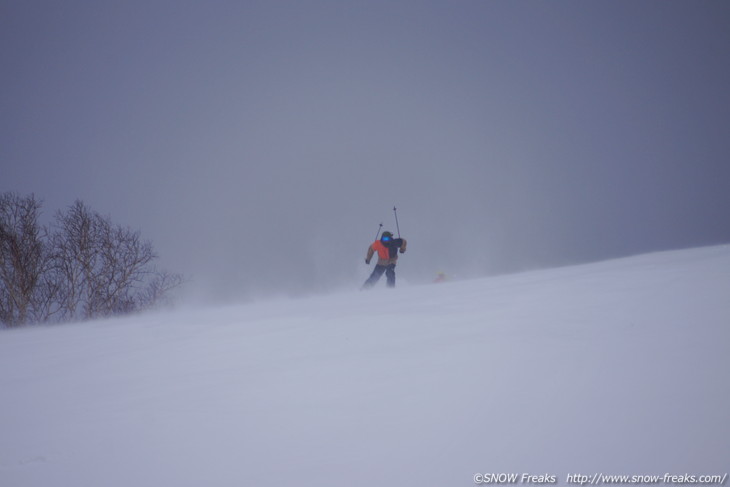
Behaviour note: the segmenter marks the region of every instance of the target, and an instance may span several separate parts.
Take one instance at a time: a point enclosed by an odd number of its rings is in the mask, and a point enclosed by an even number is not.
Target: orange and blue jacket
[[[398,238],[392,240],[386,244],[379,239],[369,246],[366,257],[366,261],[369,263],[374,254],[377,253],[378,257],[377,265],[385,266],[396,263],[398,256],[398,252],[400,249],[400,253],[405,253],[407,244],[406,239]]]

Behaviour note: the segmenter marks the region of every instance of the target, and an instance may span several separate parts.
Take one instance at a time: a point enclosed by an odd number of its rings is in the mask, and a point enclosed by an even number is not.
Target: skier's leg
[[[395,283],[396,279],[395,270],[396,265],[394,264],[390,264],[385,271],[387,280],[387,286],[390,287],[395,287]]]
[[[380,278],[385,271],[387,266],[376,265],[372,273],[363,285],[363,289],[372,287]]]

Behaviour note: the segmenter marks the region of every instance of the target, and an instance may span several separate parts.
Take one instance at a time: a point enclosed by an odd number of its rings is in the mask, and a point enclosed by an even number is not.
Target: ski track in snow
[[[0,486],[258,486],[279,485],[326,486],[469,486],[476,472],[554,474],[562,485],[568,473],[645,474],[724,474],[730,466],[730,393],[728,347],[730,337],[730,245],[651,254],[585,265],[449,283],[376,290],[218,308],[180,311],[51,327],[0,331],[0,388],[3,398],[0,419]]]

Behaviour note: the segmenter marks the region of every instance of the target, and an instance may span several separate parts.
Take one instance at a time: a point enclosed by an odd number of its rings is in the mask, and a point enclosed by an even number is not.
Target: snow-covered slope
[[[730,245],[645,255],[601,263],[460,282],[346,293],[314,298],[153,315],[54,327],[0,332],[0,486],[8,486],[394,486],[469,486],[477,473],[555,474],[557,484],[567,484],[567,474],[724,474],[730,467],[730,358]]]

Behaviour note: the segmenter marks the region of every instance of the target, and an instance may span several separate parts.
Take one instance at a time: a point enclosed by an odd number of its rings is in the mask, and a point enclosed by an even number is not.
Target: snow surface
[[[0,486],[406,486],[472,486],[475,472],[552,474],[565,486],[567,473],[647,474],[723,474],[730,468],[730,358],[730,245],[652,254],[592,264],[466,281],[357,292],[201,310],[190,310],[70,325],[7,330],[0,333]]]

